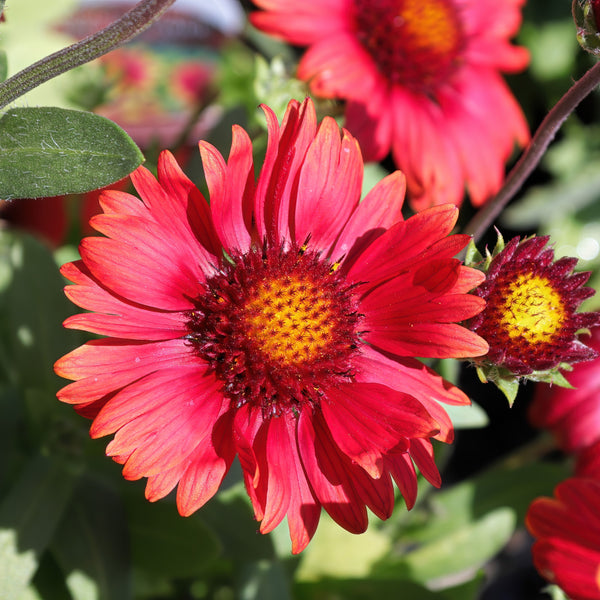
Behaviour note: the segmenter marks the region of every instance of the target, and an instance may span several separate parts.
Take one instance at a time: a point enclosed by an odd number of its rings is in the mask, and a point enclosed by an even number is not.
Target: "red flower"
[[[439,402],[466,404],[468,398],[413,357],[467,357],[487,352],[487,343],[457,323],[481,311],[483,300],[467,293],[484,277],[452,257],[469,241],[466,235],[449,236],[459,212],[453,205],[433,208],[403,222],[401,212],[405,181],[399,171],[385,178],[359,204],[363,165],[356,141],[327,117],[318,128],[313,104],[292,101],[280,126],[271,110],[265,107],[269,136],[264,165],[255,183],[251,143],[246,133],[236,125],[228,162],[207,142],[199,143],[210,195],[210,206],[167,151],[160,155],[157,180],[143,167],[131,177],[144,202],[124,192],[107,192],[100,197],[104,214],[92,218],[93,227],[108,237],[85,238],[80,245],[82,260],[63,266],[62,273],[76,284],[66,288],[69,298],[90,312],[68,318],[66,326],[108,336],[80,347],[56,362],[57,374],[76,381],[59,391],[59,398],[93,419],[92,437],[115,434],[106,452],[123,466],[126,479],[148,478],[146,496],[153,501],[165,496],[178,484],[177,503],[180,513],[188,516],[213,496],[237,453],[261,532],[269,532],[287,516],[294,552],[302,551],[314,533],[322,506],[347,530],[361,533],[367,526],[366,506],[381,518],[389,517],[394,503],[393,477],[411,507],[417,494],[413,460],[427,479],[440,485],[429,438],[452,441],[452,424]]]
[[[589,477],[600,481],[600,437],[597,437],[593,443],[584,447],[578,452],[576,457],[575,474],[582,477]]]
[[[521,18],[519,9],[525,0],[303,0],[253,0],[263,10],[249,16],[254,26],[294,44],[309,47],[299,64],[298,78],[309,81],[315,95],[347,99],[346,126],[357,137],[366,160],[380,160],[391,150],[396,164],[406,175],[412,205],[416,210],[447,202],[461,204],[466,183],[473,203],[479,206],[500,187],[504,177],[504,164],[512,152],[514,143],[525,145],[529,138],[528,128],[521,111],[499,73],[523,70],[529,60],[526,50],[510,45],[509,40],[518,30]]]
[[[600,600],[600,482],[591,479],[579,478],[571,478],[559,484],[555,490],[555,498],[538,498],[530,506],[526,520],[527,526],[533,536],[537,538],[532,550],[534,563],[540,574],[563,589],[571,600]]]
[[[564,388],[540,384],[537,388],[530,410],[529,417],[534,426],[551,430],[561,448],[566,452],[576,452],[593,444],[596,440],[600,440],[600,403],[598,397],[600,390],[600,361],[596,360],[575,365],[574,369],[568,376],[569,381],[575,389]],[[600,348],[600,330],[594,327],[589,343],[590,347],[597,352]]]
[[[582,342],[578,334],[579,330],[599,325],[600,313],[577,313],[580,303],[595,293],[592,288],[583,287],[591,273],[571,273],[577,262],[575,258],[564,258],[554,261],[554,251],[547,247],[549,236],[540,236],[521,241],[514,237],[492,261],[486,275],[486,280],[474,293],[486,300],[486,308],[471,321],[471,329],[483,337],[490,345],[489,353],[479,361],[495,366],[502,366],[515,375],[519,376],[560,368],[564,363],[571,364],[596,358],[597,352]]]

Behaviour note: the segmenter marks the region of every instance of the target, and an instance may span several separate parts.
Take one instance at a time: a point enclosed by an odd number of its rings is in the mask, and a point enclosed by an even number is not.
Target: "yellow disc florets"
[[[341,379],[347,380],[351,377],[350,358],[359,344],[358,327],[361,319],[357,312],[358,302],[352,288],[328,261],[321,260],[318,254],[299,250],[264,249],[252,251],[224,265],[222,272],[205,282],[205,293],[195,300],[197,308],[190,313],[188,338],[202,358],[209,363],[223,383],[225,393],[238,405],[250,402],[261,405],[268,413],[278,413],[291,407],[296,409],[305,402],[318,402],[320,388]]]

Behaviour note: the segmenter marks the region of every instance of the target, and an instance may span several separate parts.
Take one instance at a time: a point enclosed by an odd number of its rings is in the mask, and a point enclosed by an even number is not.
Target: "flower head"
[[[600,404],[597,399],[600,389],[600,359],[577,364],[568,377],[574,389],[541,384],[537,386],[533,401],[530,407],[529,416],[532,423],[536,427],[549,429],[554,435],[560,447],[566,452],[578,452],[600,439]],[[600,329],[594,327],[588,344],[596,353],[600,348]]]
[[[578,313],[577,309],[583,300],[593,295],[595,290],[582,286],[589,279],[589,273],[571,273],[577,262],[573,257],[554,260],[554,251],[547,247],[548,236],[541,236],[521,241],[515,237],[491,260],[485,281],[474,293],[486,300],[486,308],[470,322],[470,327],[487,341],[490,347],[487,355],[474,361],[485,371],[501,369],[517,377],[526,376],[537,380],[560,381],[559,368],[568,368],[571,364],[596,358],[597,352],[579,339],[579,331],[600,324],[600,313]]]
[[[559,484],[555,490],[555,498],[538,498],[531,505],[526,516],[526,524],[533,536],[537,539],[532,548],[534,563],[541,575],[562,588],[571,600],[600,600],[600,482],[592,479],[580,478],[571,478]]]
[[[467,236],[449,236],[458,215],[453,205],[433,208],[404,221],[400,215],[405,182],[399,171],[385,178],[359,204],[363,163],[356,141],[327,117],[318,128],[313,104],[307,100],[301,105],[292,100],[281,125],[267,107],[268,143],[263,167],[255,183],[251,143],[245,131],[235,126],[228,162],[208,142],[199,143],[210,196],[210,206],[167,151],[160,155],[157,180],[142,166],[131,177],[143,201],[123,192],[105,192],[101,197],[103,212],[90,222],[104,237],[85,238],[80,245],[81,261],[65,265],[61,271],[76,285],[67,287],[67,296],[90,312],[70,317],[65,325],[107,336],[78,348],[56,363],[57,374],[76,381],[59,391],[59,398],[93,420],[91,436],[115,435],[106,452],[122,465],[127,479],[148,478],[146,496],[157,501],[177,486],[177,506],[187,516],[213,496],[237,454],[261,532],[269,532],[287,516],[294,553],[304,549],[315,531],[322,506],[340,525],[355,533],[367,527],[367,506],[382,519],[390,515],[394,502],[393,477],[410,507],[416,498],[415,463],[429,480],[439,485],[430,438],[451,442],[453,426],[440,403],[465,404],[468,398],[413,357],[463,357],[486,353],[488,344],[458,323],[480,312],[484,300],[467,293],[484,278],[480,272],[463,266],[454,256],[468,242]]]
[[[474,205],[480,205],[499,188],[504,177],[504,165],[516,143],[526,145],[529,135],[523,115],[499,73],[516,72],[527,66],[528,54],[524,49],[512,46],[508,40],[519,30],[521,0],[359,0],[305,0],[301,2],[286,0],[253,0],[262,10],[250,15],[254,25],[293,44],[309,47],[298,65],[298,78],[310,82],[311,89],[316,95],[346,99],[346,127],[358,138],[366,160],[380,160],[391,150],[396,164],[406,175],[412,205],[417,210],[446,202],[461,204],[466,184]]]

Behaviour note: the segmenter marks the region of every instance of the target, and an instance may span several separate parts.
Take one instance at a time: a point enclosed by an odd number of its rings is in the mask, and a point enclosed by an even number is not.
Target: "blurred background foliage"
[[[104,456],[104,441],[90,441],[87,422],[54,398],[62,383],[51,371],[54,361],[84,341],[85,335],[63,329],[61,322],[75,309],[63,295],[58,265],[77,257],[78,240],[89,232],[86,219],[97,210],[97,193],[5,203],[0,214],[0,425],[0,597],[4,600],[271,600],[338,600],[343,599],[478,600],[549,598],[531,563],[523,518],[530,500],[551,490],[570,470],[545,433],[535,432],[526,421],[532,386],[522,389],[512,410],[494,388],[479,384],[471,371],[451,361],[441,366],[446,376],[460,383],[473,399],[473,407],[452,411],[458,435],[454,446],[437,448],[444,484],[439,492],[422,480],[416,508],[407,513],[401,498],[390,521],[374,520],[365,535],[353,536],[323,516],[315,537],[303,554],[292,558],[285,523],[269,536],[260,536],[238,473],[234,468],[218,495],[191,518],[180,518],[171,497],[152,505],[144,500],[143,482],[124,482],[118,466]],[[53,106],[91,110],[116,120],[139,144],[151,169],[160,148],[171,147],[201,189],[204,184],[195,142],[202,136],[227,154],[234,122],[251,132],[259,165],[267,138],[258,104],[267,103],[281,116],[290,97],[303,98],[307,88],[293,77],[297,51],[253,31],[243,20],[230,30],[211,26],[192,42],[181,43],[180,33],[162,31],[157,40],[140,41],[117,53],[54,79],[18,100],[17,106]],[[596,92],[566,122],[542,163],[497,223],[507,239],[512,235],[551,234],[558,255],[577,256],[582,269],[595,271],[591,283],[600,284],[600,102]],[[518,41],[532,52],[529,70],[508,80],[534,131],[549,109],[593,61],[577,45],[568,1],[562,0],[528,0]],[[6,52],[9,75],[73,40],[77,0],[7,0],[7,22],[0,26],[0,48]],[[394,167],[386,162],[366,168],[365,190]],[[340,106],[320,101],[319,112],[341,116]],[[165,78],[183,64],[180,81]],[[461,221],[465,223],[473,212],[465,202]],[[599,297],[589,300],[585,309],[599,308]],[[242,11],[229,16],[236,24]]]

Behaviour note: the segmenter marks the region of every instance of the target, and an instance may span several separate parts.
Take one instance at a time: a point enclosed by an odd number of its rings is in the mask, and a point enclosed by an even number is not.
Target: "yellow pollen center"
[[[246,334],[260,352],[272,361],[288,365],[311,362],[322,357],[327,348],[337,321],[335,307],[326,291],[309,280],[290,275],[277,279],[264,280],[255,287],[244,307],[242,313]]]
[[[523,338],[532,344],[541,343],[549,343],[564,324],[567,314],[561,296],[555,289],[547,278],[537,275],[521,274],[511,284],[508,290],[503,304],[500,308],[500,324],[506,331],[510,338]]]
[[[410,44],[415,51],[422,50],[432,51],[436,54],[443,55],[453,52],[458,44],[459,32],[456,23],[455,9],[449,6],[446,0],[403,0],[394,24],[402,28],[402,34],[410,39]]]

